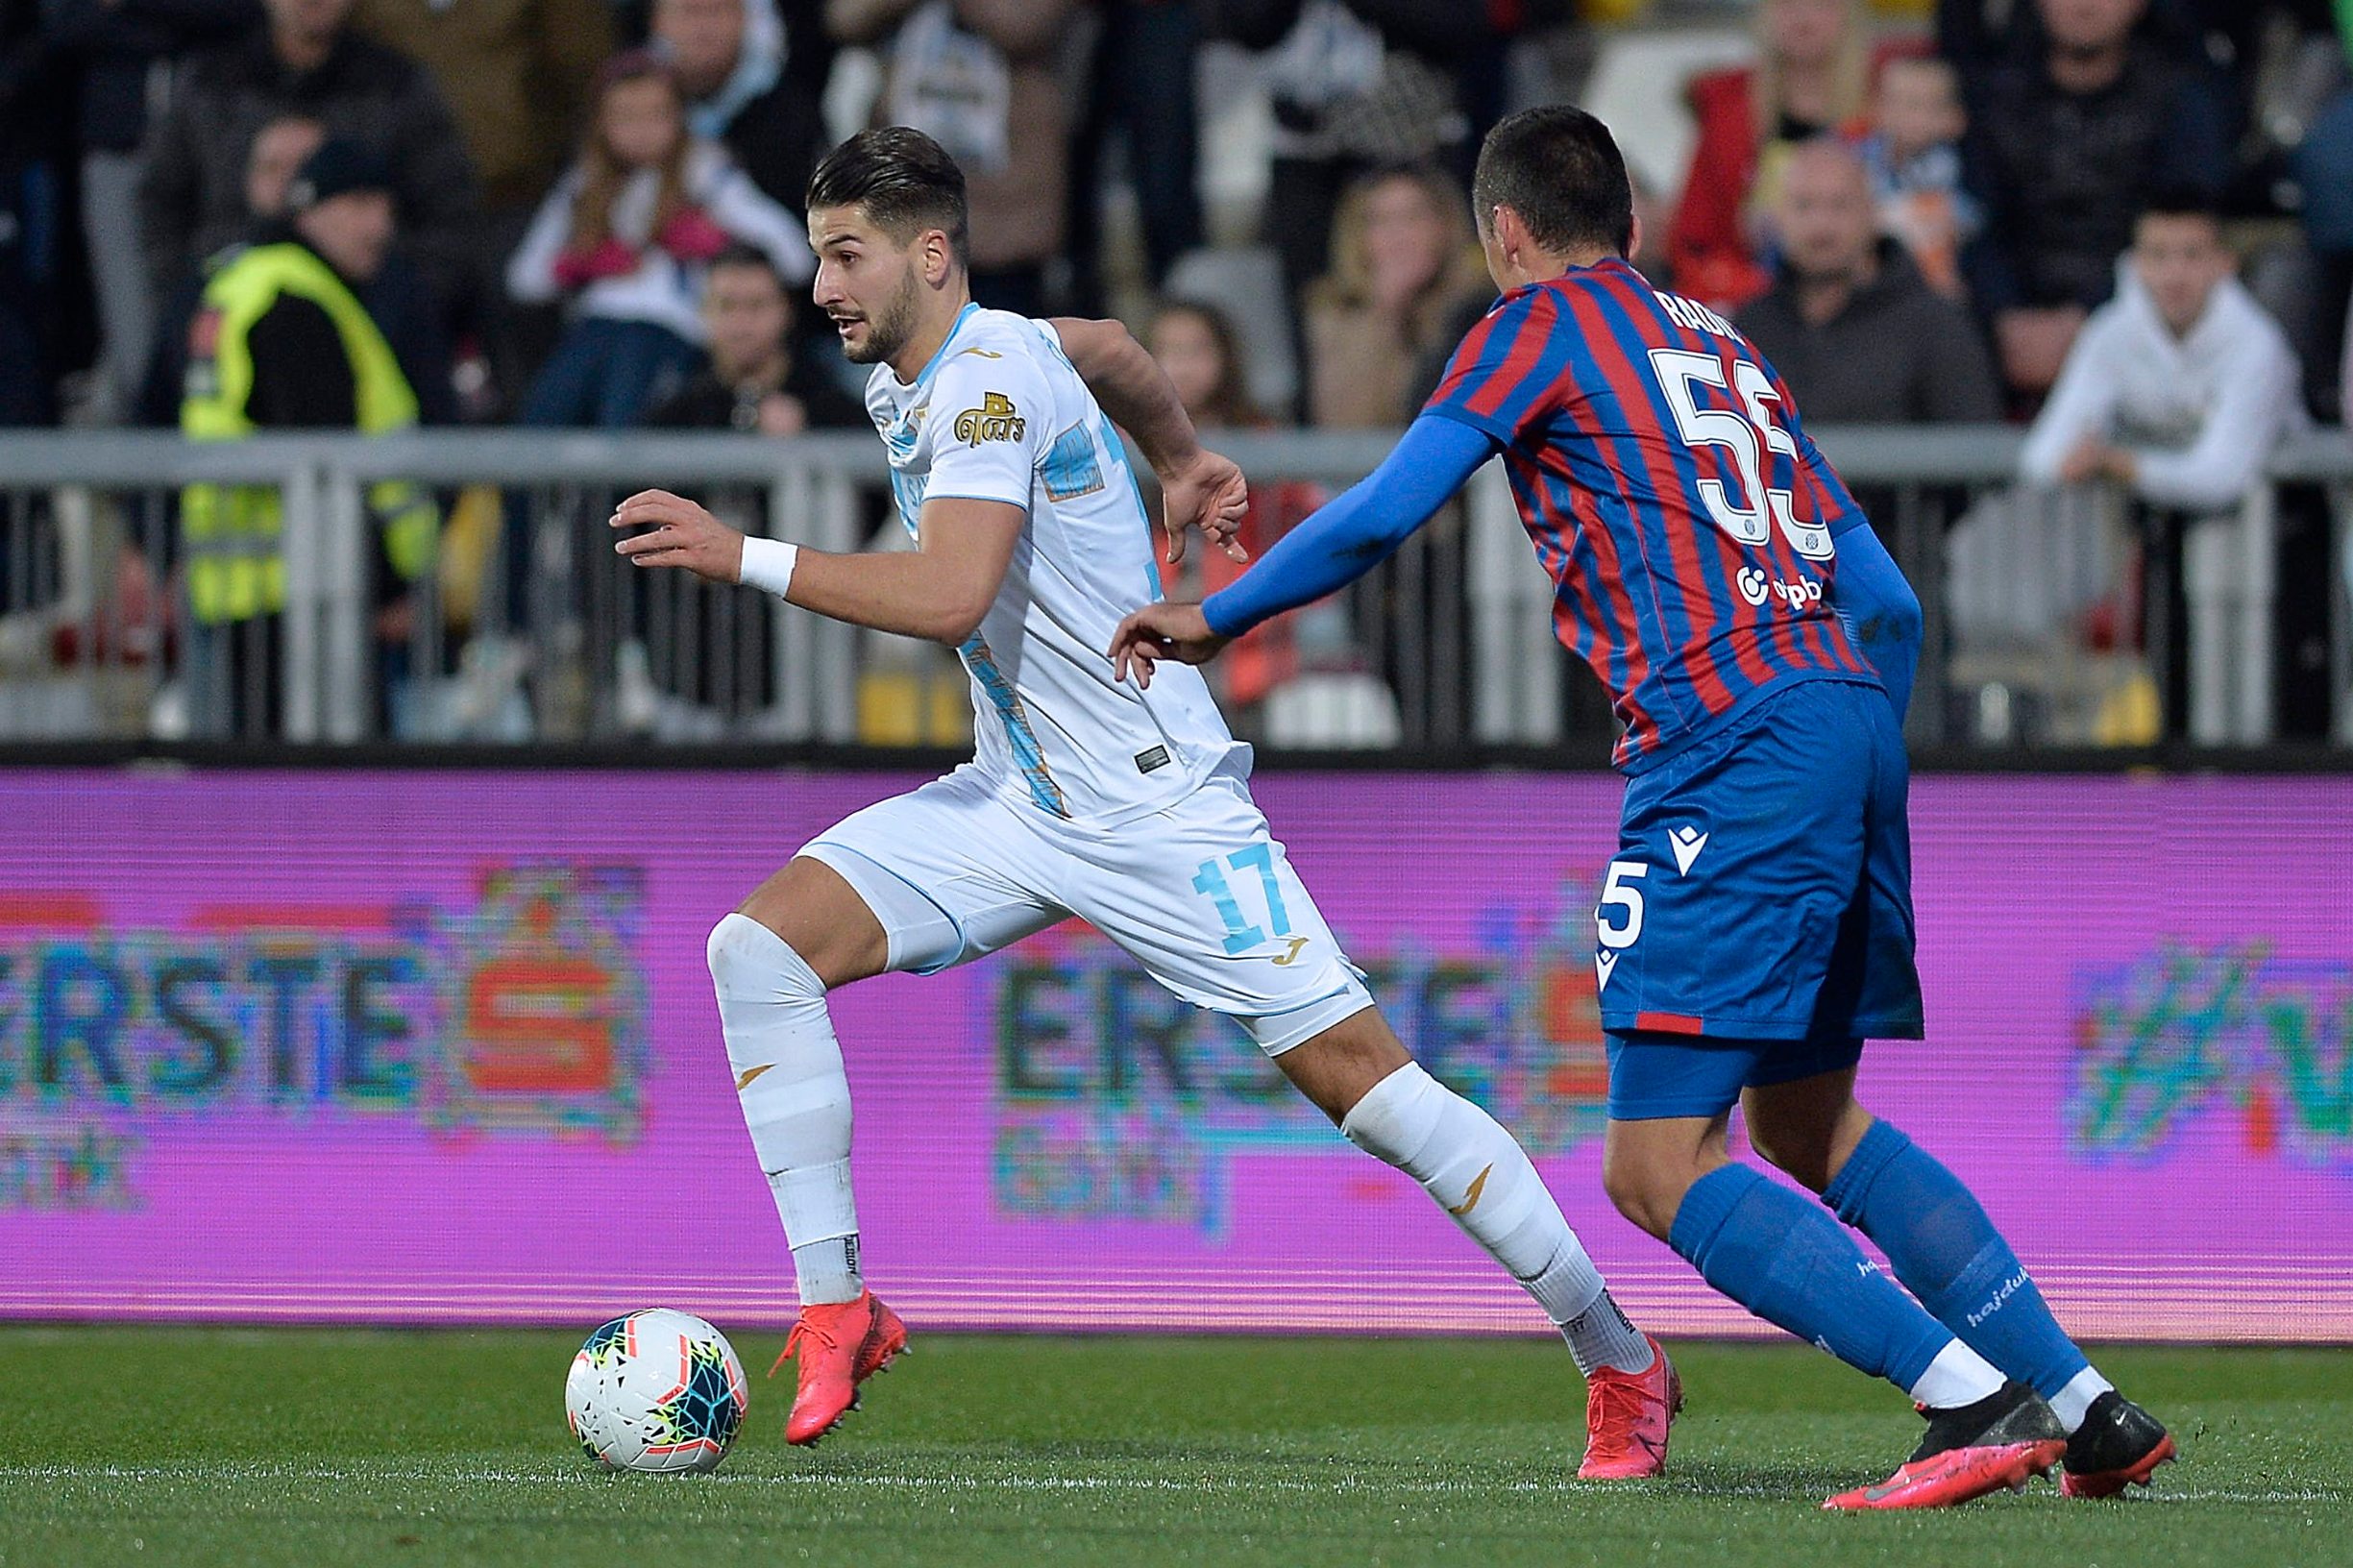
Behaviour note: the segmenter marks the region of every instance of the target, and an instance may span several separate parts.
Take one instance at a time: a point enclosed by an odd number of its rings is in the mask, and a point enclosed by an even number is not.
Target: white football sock
[[[863,1290],[857,1261],[857,1226],[849,1171],[852,1115],[846,1076],[819,977],[790,945],[759,922],[731,913],[713,929],[706,951],[744,1116],[792,1249],[798,1293],[803,1304],[850,1301]]]
[[[1567,1338],[1582,1371],[1605,1365],[1638,1372],[1652,1364],[1653,1351],[1607,1298],[1604,1282],[1517,1140],[1479,1106],[1444,1088],[1417,1064],[1408,1063],[1372,1088],[1345,1116],[1341,1130],[1351,1141],[1413,1177],[1475,1240],[1520,1281]]]
[[[2115,1385],[2088,1365],[2049,1399],[2049,1405],[2071,1437],[2081,1426],[2087,1417],[2089,1407],[2101,1395],[2112,1390]]]
[[[2005,1380],[2000,1373],[1956,1338],[1941,1350],[1908,1392],[1916,1404],[1931,1409],[1953,1409],[1973,1404],[1999,1391]]]

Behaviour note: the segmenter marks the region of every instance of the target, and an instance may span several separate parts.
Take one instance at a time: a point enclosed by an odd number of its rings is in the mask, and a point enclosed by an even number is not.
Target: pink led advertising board
[[[790,1311],[790,1264],[737,1113],[702,957],[709,926],[808,836],[916,777],[816,772],[14,772],[0,773],[0,1314],[582,1324],[637,1305],[679,1305],[729,1325],[776,1325]],[[1918,901],[1931,1040],[1871,1049],[1863,1095],[1973,1182],[2072,1330],[2097,1337],[2353,1339],[2353,779],[1933,776],[1914,784]],[[834,1004],[857,1098],[857,1178],[870,1276],[918,1327],[1508,1332],[1541,1329],[1535,1311],[1409,1183],[1342,1141],[1227,1024],[1166,997],[1091,930],[1067,925],[988,961],[926,980],[894,976],[841,992]],[[1604,1071],[1594,995],[1592,900],[1613,842],[1618,782],[1605,775],[1283,774],[1260,780],[1258,797],[1411,1049],[1520,1134],[1630,1310],[1662,1333],[1751,1333],[1758,1328],[1609,1210],[1598,1181]]]

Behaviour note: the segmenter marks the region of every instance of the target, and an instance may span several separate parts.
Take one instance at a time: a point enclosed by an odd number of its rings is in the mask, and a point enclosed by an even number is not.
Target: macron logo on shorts
[[[1672,851],[1679,873],[1686,873],[1707,844],[1709,835],[1687,824],[1671,829],[1668,835]]]

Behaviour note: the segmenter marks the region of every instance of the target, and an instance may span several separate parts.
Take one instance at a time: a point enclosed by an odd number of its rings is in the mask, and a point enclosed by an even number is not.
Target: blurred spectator
[[[1883,231],[1900,240],[1930,286],[1951,299],[1964,297],[1959,259],[1961,247],[1982,228],[1982,213],[1962,186],[1959,143],[1967,123],[1956,74],[1947,62],[1929,58],[1897,57],[1879,66],[1872,133],[1860,142]]]
[[[1978,330],[1965,311],[1930,288],[1900,244],[1875,233],[1875,213],[1864,162],[1853,149],[1825,138],[1795,148],[1783,170],[1776,216],[1782,246],[1776,286],[1742,309],[1732,319],[1785,379],[1810,423],[1913,424],[1995,421],[2001,415],[1998,393]]]
[[[1285,281],[1294,302],[1330,268],[1335,212],[1350,184],[1371,169],[1415,163],[1447,163],[1465,182],[1479,139],[1501,109],[1489,87],[1499,73],[1503,37],[1495,17],[1507,9],[1449,0],[1207,0],[1212,30],[1263,54],[1263,68],[1276,122],[1264,230],[1281,256]],[[1523,25],[1561,8],[1538,4],[1510,8]]]
[[[823,119],[823,98],[837,50],[825,29],[822,0],[654,0],[651,42],[668,56],[686,103],[687,122],[692,134],[723,143],[757,186],[771,199],[803,217],[808,176],[830,144]]]
[[[2170,668],[2153,672],[2164,688],[2187,698],[2163,705],[2199,742],[2268,739],[2271,720],[2269,674],[2274,633],[2277,522],[2271,506],[2256,506],[2266,463],[2281,436],[2304,426],[2298,366],[2281,330],[2239,282],[2215,212],[2201,193],[2158,196],[2136,221],[2134,242],[2114,298],[2089,317],[2021,454],[2022,475],[2032,485],[2111,480],[2151,506],[2189,515],[2179,573],[2160,571],[2147,613],[2169,620],[2176,596],[2186,608],[2188,658],[2178,639],[2165,638]],[[2161,532],[2152,548],[2168,554]]]
[[[2110,478],[2154,505],[2208,513],[2238,504],[2256,481],[2277,439],[2305,419],[2297,397],[2298,368],[2282,331],[2240,283],[2214,212],[2198,192],[2161,196],[2139,217],[2115,299],[2091,314],[2022,451],[2022,474],[2030,483],[2050,484]]]
[[[2302,338],[2311,345],[2309,390],[2316,404],[2327,413],[2339,391],[2328,383],[2329,371],[2344,353],[2353,353],[2353,338],[2342,328],[2353,294],[2353,86],[2339,93],[2313,120],[2291,163],[2302,196],[2302,224],[2316,266],[2313,319]],[[2346,27],[2353,30],[2353,2],[2344,6]],[[2334,411],[2353,416],[2353,405],[2339,402]],[[2353,37],[2346,38],[2347,51],[2353,53]]]
[[[355,0],[354,29],[421,63],[430,72],[453,112],[480,185],[483,206],[493,213],[529,208],[560,169],[563,149],[577,136],[594,73],[611,51],[610,9],[602,0]]]
[[[658,428],[732,429],[786,438],[811,429],[864,429],[870,423],[862,407],[840,389],[831,377],[794,354],[794,298],[770,257],[756,249],[738,245],[721,254],[712,263],[704,288],[701,310],[710,364],[676,393],[651,409],[645,423]]]
[[[1072,137],[1070,241],[1077,308],[1084,314],[1102,310],[1099,249],[1102,159],[1115,133],[1119,136],[1141,224],[1148,281],[1160,289],[1176,258],[1202,243],[1204,221],[1198,184],[1198,118],[1195,102],[1195,57],[1201,36],[1196,7],[1189,0],[1100,0],[1100,25],[1092,51],[1083,109]]]
[[[970,291],[981,305],[1035,317],[1046,313],[1046,266],[1062,254],[1069,200],[1067,125],[1058,70],[1060,54],[1070,34],[1073,0],[826,0],[826,25],[840,43],[888,46],[887,77],[877,123],[913,126],[930,134],[957,159],[968,180]]]
[[[2031,398],[2050,386],[2088,311],[2108,298],[2114,286],[2114,257],[2131,242],[2135,216],[2151,191],[2164,187],[2217,194],[2229,175],[2229,153],[2220,105],[2209,80],[2132,36],[2146,0],[2037,0],[2047,42],[2040,59],[1991,69],[1973,91],[1965,147],[1969,188],[1985,209],[1986,232],[1965,254],[1966,274],[1976,306],[1993,321],[2001,372],[2012,390]]]
[[[1250,401],[1239,337],[1225,312],[1206,304],[1172,300],[1156,310],[1144,331],[1145,345],[1169,378],[1191,420],[1209,437],[1225,430],[1263,430],[1276,422]],[[1298,672],[1296,623],[1309,627],[1311,643],[1335,615],[1340,643],[1347,644],[1345,611],[1335,600],[1261,625],[1235,642],[1213,675],[1230,717],[1246,729],[1257,723],[1256,706]],[[1237,536],[1254,560],[1322,502],[1321,488],[1295,480],[1252,486],[1249,508]],[[1183,565],[1162,562],[1163,580],[1169,593],[1209,594],[1234,580],[1247,568],[1217,550],[1197,550],[1199,583],[1182,582]]]
[[[772,616],[768,606],[726,588],[683,576],[659,578],[637,573],[626,587],[640,601],[647,639],[624,646],[616,661],[617,706],[626,725],[673,739],[719,739],[731,721],[759,713],[773,700]],[[663,429],[745,431],[788,438],[813,429],[870,429],[864,409],[794,351],[793,300],[768,256],[749,247],[734,247],[713,261],[701,303],[711,363],[680,391],[647,413],[646,424]],[[697,497],[730,525],[757,537],[772,534],[764,487],[731,487]]]
[[[271,120],[286,114],[306,115],[381,159],[390,172],[402,247],[419,264],[435,302],[446,311],[469,293],[478,210],[474,177],[455,123],[427,70],[400,55],[354,34],[345,25],[351,0],[266,0],[267,22],[245,39],[189,60],[182,68],[168,109],[150,128],[141,181],[141,228],[150,287],[159,301],[200,261],[241,237],[248,221],[242,184],[255,134]]]
[[[192,440],[236,439],[268,429],[351,429],[380,434],[413,426],[418,404],[397,359],[355,290],[380,268],[395,237],[394,177],[385,161],[357,144],[331,138],[307,158],[287,192],[291,221],[214,272],[194,325],[181,429]],[[192,710],[209,728],[238,735],[277,734],[282,729],[283,613],[287,596],[282,501],[274,487],[193,484],[182,492],[181,529],[194,638],[191,655]],[[381,558],[377,576],[378,635],[404,641],[411,611],[404,590],[430,566],[439,520],[429,497],[412,484],[380,481],[367,490]]]
[[[1349,191],[1334,220],[1331,272],[1310,289],[1307,309],[1309,421],[1322,428],[1389,428],[1406,424],[1414,410],[1416,380],[1424,361],[1453,349],[1465,315],[1481,309],[1494,297],[1462,196],[1446,177],[1430,168],[1397,169],[1367,177]]]
[[[256,0],[48,0],[45,21],[57,66],[77,73],[72,132],[79,149],[81,211],[102,336],[98,412],[115,418],[130,406],[156,327],[155,303],[143,267],[138,216],[139,146],[147,131],[153,81],[158,71],[192,48],[214,43],[247,30],[259,18]]]
[[[392,348],[420,404],[420,423],[444,426],[456,418],[448,343],[433,301],[415,265],[398,251],[386,257],[371,277],[355,282],[364,305]],[[211,273],[236,255],[240,246],[232,246],[183,278],[161,306],[158,331],[135,409],[137,423],[152,427],[178,427],[188,359],[189,329]],[[325,128],[309,116],[288,115],[270,121],[256,135],[246,168],[244,195],[249,223],[240,243],[266,243],[283,231],[287,192],[298,170],[326,138]]]
[[[68,153],[60,122],[64,84],[56,69],[35,7],[0,3],[0,428],[45,425],[55,420],[54,388],[60,367],[50,324],[54,319],[56,271],[47,258],[56,219],[54,200],[44,203],[43,192],[55,189],[59,164]]]
[[[188,363],[189,327],[197,313],[211,272],[234,253],[234,246],[188,269],[160,303],[158,331],[148,355],[136,407],[138,423],[154,427],[179,426]],[[326,128],[309,115],[286,114],[269,121],[255,134],[248,156],[242,191],[247,221],[240,243],[263,234],[277,236],[284,228],[286,189],[301,167],[326,139]]]
[[[1791,145],[1826,134],[1858,135],[1866,131],[1872,53],[1864,30],[1860,0],[1762,0],[1754,13],[1759,54],[1755,66],[1708,73],[1692,81],[1687,94],[1698,124],[1698,138],[1671,231],[1668,254],[1679,292],[1721,308],[1735,306],[1764,291],[1772,278],[1754,244],[1753,221],[1773,208],[1779,166]]]
[[[791,213],[762,194],[721,146],[687,131],[679,92],[666,61],[648,50],[616,57],[600,78],[594,127],[578,160],[551,190],[508,267],[509,289],[527,304],[569,298],[573,321],[525,400],[524,425],[619,428],[635,424],[644,407],[676,390],[700,357],[699,294],[708,263],[732,243],[753,244],[797,283],[815,270],[804,234]]]

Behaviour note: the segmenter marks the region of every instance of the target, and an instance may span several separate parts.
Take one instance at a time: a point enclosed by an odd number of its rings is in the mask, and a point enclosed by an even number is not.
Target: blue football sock
[[[1942,1324],[2006,1376],[2027,1384],[2047,1399],[2055,1395],[2089,1363],[2055,1321],[2039,1290],[1973,1195],[1948,1168],[1886,1122],[1874,1122],[1822,1197],[1841,1218],[1866,1235],[1888,1256],[1898,1278]]]
[[[1910,1390],[1953,1336],[1862,1254],[1851,1237],[1815,1206],[1742,1164],[1721,1166],[1692,1185],[1678,1211],[1668,1239],[1673,1249],[1696,1266],[1709,1285],[1764,1319],[1818,1345],[1852,1366]]]

